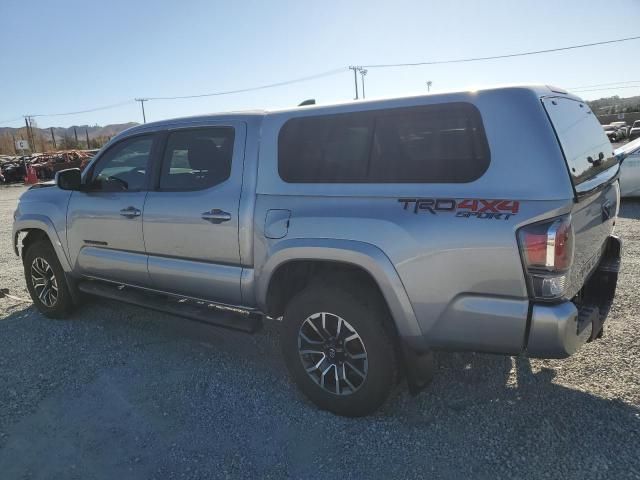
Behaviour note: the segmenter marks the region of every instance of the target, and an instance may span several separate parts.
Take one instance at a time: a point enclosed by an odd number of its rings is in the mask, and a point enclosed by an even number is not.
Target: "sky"
[[[271,1],[243,0],[110,0],[105,2],[62,0],[0,0],[0,126],[24,126],[23,116],[71,112],[127,102],[115,108],[75,115],[35,117],[39,127],[142,122],[140,106],[133,98],[190,95],[239,89],[305,77],[351,65],[411,62],[487,56],[546,49],[640,35],[640,0],[618,0],[614,3],[592,0],[456,0],[444,1],[373,0]],[[640,39],[624,43],[510,59],[405,68],[369,69],[365,79],[367,99],[425,93],[428,79],[433,93],[507,83],[544,83],[570,88],[626,81],[629,87],[579,93],[586,100],[612,95],[629,96],[640,94],[640,46]],[[147,121],[230,110],[286,108],[312,97],[323,104],[354,99],[353,73],[346,68],[339,73],[296,84],[251,92],[184,100],[153,100],[145,103]]]

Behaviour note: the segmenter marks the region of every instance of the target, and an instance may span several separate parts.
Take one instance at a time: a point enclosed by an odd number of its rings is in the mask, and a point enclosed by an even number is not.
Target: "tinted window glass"
[[[163,160],[160,182],[160,188],[164,190],[196,190],[208,188],[221,183],[230,177],[234,138],[234,129],[230,127],[211,127],[209,128],[193,129],[171,132],[168,137]]]
[[[474,181],[485,172],[489,164],[489,151],[479,112],[470,104],[456,103],[452,104],[291,119],[283,127],[279,136],[279,172],[282,179],[288,182],[315,183],[458,183]]]
[[[100,158],[93,173],[93,180],[90,188],[95,191],[138,191],[144,188],[153,138],[151,135],[137,137],[122,141],[111,148]]]
[[[599,122],[588,106],[582,102],[566,98],[558,97],[544,100],[544,105],[550,118],[563,151],[574,185],[579,184],[617,163],[612,151],[611,145]]]

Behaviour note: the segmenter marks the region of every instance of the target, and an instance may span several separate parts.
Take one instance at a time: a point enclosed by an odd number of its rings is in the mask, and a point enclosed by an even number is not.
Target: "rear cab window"
[[[577,189],[582,184],[592,179],[597,175],[617,164],[611,145],[600,123],[589,107],[583,102],[565,97],[545,97],[542,101],[556,134],[564,155],[573,185]]]

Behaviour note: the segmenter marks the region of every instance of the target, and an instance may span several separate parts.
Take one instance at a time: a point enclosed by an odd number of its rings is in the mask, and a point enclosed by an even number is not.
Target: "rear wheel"
[[[383,404],[395,383],[396,371],[396,355],[392,339],[383,326],[384,312],[340,288],[313,285],[291,299],[285,310],[281,340],[283,353],[289,372],[303,393],[320,408],[342,415],[359,416],[370,414]]]
[[[23,260],[27,287],[35,307],[46,316],[54,318],[60,318],[65,316],[71,311],[73,304],[71,294],[67,285],[63,270],[58,260],[57,256],[50,243],[44,239],[30,245],[24,255]]]

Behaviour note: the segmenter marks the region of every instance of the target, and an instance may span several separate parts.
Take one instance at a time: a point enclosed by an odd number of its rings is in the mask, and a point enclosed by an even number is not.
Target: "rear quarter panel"
[[[483,296],[506,299],[502,309],[505,322],[514,322],[508,343],[522,343],[526,329],[527,291],[516,239],[516,230],[523,224],[568,212],[572,203],[572,189],[560,150],[536,93],[526,89],[515,88],[498,90],[395,100],[391,103],[365,102],[349,106],[349,111],[463,101],[473,103],[481,113],[491,152],[491,163],[486,173],[475,182],[460,184],[293,184],[282,181],[277,172],[277,141],[279,128],[294,115],[334,113],[345,107],[319,108],[269,115],[265,119],[262,135],[255,214],[255,264],[265,263],[279,242],[293,238],[335,238],[365,242],[376,246],[388,256],[399,275],[409,297],[422,333],[435,345],[462,347],[451,343],[449,328],[466,308],[460,301],[463,297]],[[399,199],[455,199],[457,205],[464,200],[507,200],[518,203],[517,212],[497,219],[457,216],[455,211],[431,212],[427,210],[414,211],[413,205],[406,207]],[[268,209],[287,209],[292,211],[286,239],[269,239],[264,236],[264,224]],[[481,310],[488,306],[470,306]]]

